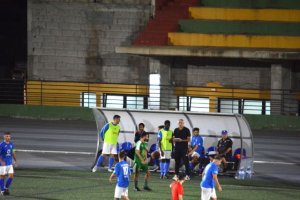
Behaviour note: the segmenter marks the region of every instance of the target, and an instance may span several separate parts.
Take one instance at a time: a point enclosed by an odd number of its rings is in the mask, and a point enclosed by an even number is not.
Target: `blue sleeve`
[[[108,123],[101,129],[100,134],[100,136],[103,141],[104,141],[105,134],[106,132],[109,128],[109,123]]]
[[[212,174],[218,174],[218,168],[215,164],[212,170]]]
[[[160,130],[157,135],[158,140],[160,140],[162,137],[162,132]]]

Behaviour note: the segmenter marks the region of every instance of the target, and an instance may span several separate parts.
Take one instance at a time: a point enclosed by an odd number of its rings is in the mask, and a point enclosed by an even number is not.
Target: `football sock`
[[[110,157],[109,160],[109,164],[108,168],[111,169],[113,165],[114,161],[114,158]]]
[[[4,179],[0,179],[0,185],[1,191],[4,191]]]
[[[161,160],[160,165],[160,174],[163,175],[164,168],[164,164]]]
[[[12,178],[8,178],[6,181],[5,188],[7,188],[8,189],[13,180]]]
[[[136,180],[135,179],[134,184],[135,188],[138,187],[138,181]]]
[[[166,162],[165,165],[165,174],[166,176],[169,170],[169,167],[170,163],[168,162]]]
[[[148,180],[146,179],[144,183],[144,187],[148,187]]]
[[[97,167],[103,162],[104,158],[104,156],[100,155],[97,161],[96,165]]]

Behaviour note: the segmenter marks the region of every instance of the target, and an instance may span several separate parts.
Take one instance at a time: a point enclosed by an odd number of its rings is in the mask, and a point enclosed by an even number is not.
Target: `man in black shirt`
[[[174,149],[175,169],[175,175],[173,179],[177,179],[177,177],[179,173],[179,169],[181,164],[181,160],[183,160],[185,166],[186,174],[186,180],[189,180],[190,178],[190,170],[188,156],[188,143],[190,142],[191,134],[189,129],[184,126],[184,121],[183,119],[179,119],[178,124],[178,129],[177,127],[174,131],[173,137],[174,145]]]
[[[218,142],[217,146],[217,150],[218,154],[222,157],[222,161],[224,165],[223,168],[223,172],[226,172],[227,168],[227,161],[230,160],[230,159],[232,155],[232,141],[228,136],[228,131],[226,130],[224,130],[220,133],[222,133],[222,137]]]

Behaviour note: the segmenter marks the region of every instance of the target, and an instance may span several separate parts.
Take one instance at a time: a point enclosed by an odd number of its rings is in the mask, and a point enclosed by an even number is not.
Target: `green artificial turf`
[[[115,184],[109,183],[108,178],[110,174],[103,171],[92,173],[89,171],[84,171],[48,169],[16,169],[15,175],[15,179],[10,189],[11,195],[1,199],[38,199],[51,200],[62,199],[66,200],[70,199],[100,200],[113,199]],[[247,200],[270,199],[274,200],[291,199],[297,199],[300,195],[300,184],[294,183],[275,181],[250,180],[242,181],[227,177],[220,177],[220,181],[223,187],[222,193],[217,192],[218,199],[229,200],[245,199]],[[130,183],[129,196],[131,200],[158,200],[172,199],[169,187],[171,180],[163,180],[159,179],[159,173],[154,173],[148,185],[154,190],[151,192],[144,191],[138,192],[133,191],[133,182]],[[191,200],[200,200],[200,188],[199,190],[200,177],[193,177],[192,180],[184,183],[185,192],[184,199]],[[143,185],[143,179],[141,175],[139,185],[141,189]]]

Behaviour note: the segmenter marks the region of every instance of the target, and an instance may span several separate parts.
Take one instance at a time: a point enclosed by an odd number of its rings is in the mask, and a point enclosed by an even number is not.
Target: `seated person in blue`
[[[199,128],[193,128],[193,134],[191,142],[191,146],[189,150],[188,156],[191,158],[190,165],[191,170],[193,170],[195,166],[199,163],[201,157],[203,157],[203,140],[201,136],[199,134]]]

